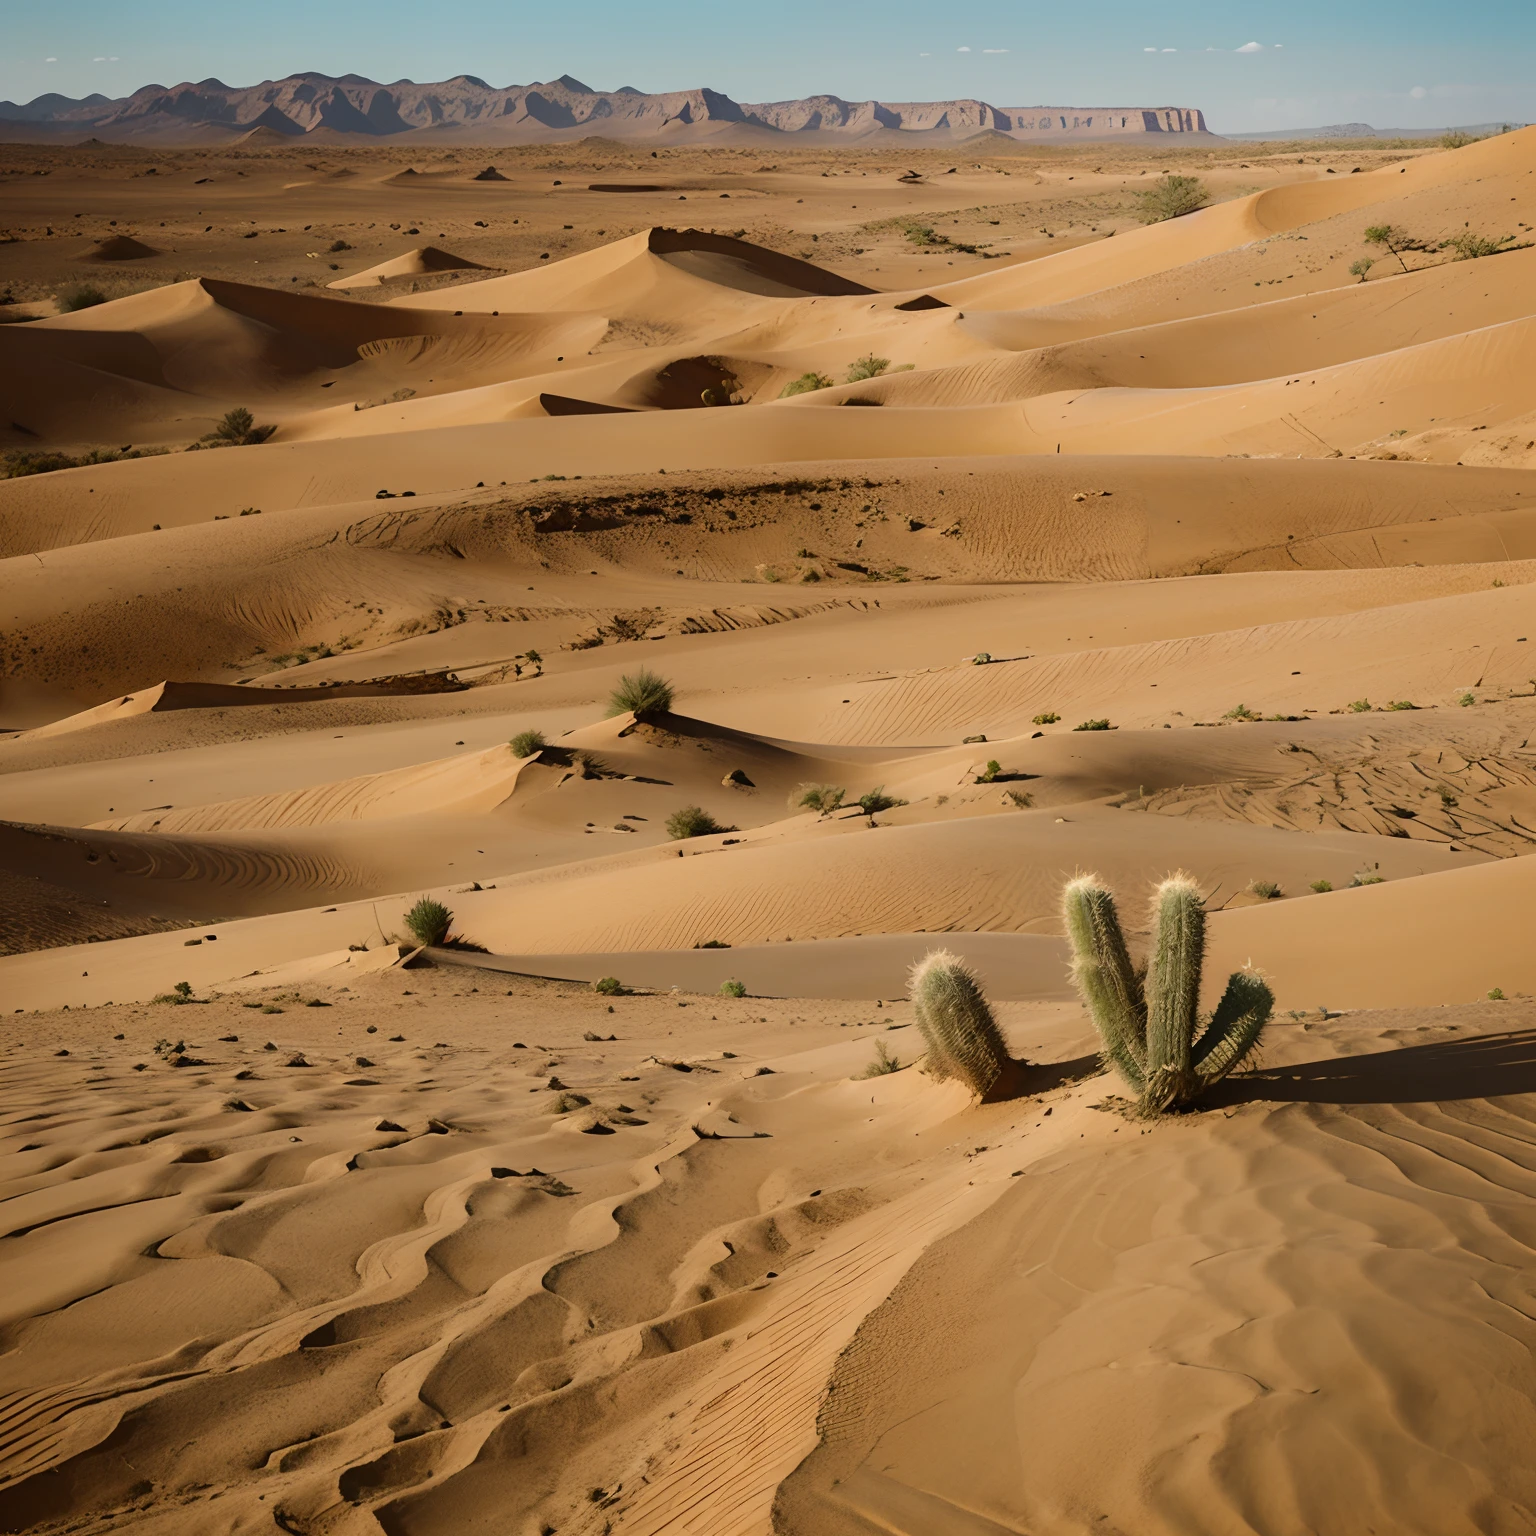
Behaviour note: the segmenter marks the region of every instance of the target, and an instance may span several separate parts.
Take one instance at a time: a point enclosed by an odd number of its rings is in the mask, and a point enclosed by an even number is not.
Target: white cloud
[[[1161,53],[1173,53],[1177,52],[1177,49],[1169,47],[1161,49]]]
[[[1259,52],[1264,50],[1264,45],[1256,41],[1251,41],[1233,50],[1237,53],[1242,54],[1250,54]]]
[[[931,52],[927,52],[919,54],[919,56],[925,58],[933,57],[932,56]]]
[[[1153,47],[1145,47],[1143,51],[1147,53],[1154,53],[1158,52],[1157,48]]]
[[[968,46],[961,46],[956,51],[960,53],[968,53],[973,50]]]
[[[1421,86],[1414,86],[1409,93],[1410,97],[1416,100],[1420,100],[1425,99],[1428,94],[1427,90]]]
[[[57,57],[50,56],[45,59],[45,62],[50,63],[58,62]]]
[[[1000,48],[991,48],[982,50],[984,54],[996,55],[1009,53],[1010,49]]]

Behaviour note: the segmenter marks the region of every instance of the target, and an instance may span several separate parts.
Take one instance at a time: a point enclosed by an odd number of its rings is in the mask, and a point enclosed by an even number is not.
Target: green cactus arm
[[[1188,1073],[1198,1012],[1198,1003],[1205,942],[1205,916],[1202,896],[1196,881],[1181,872],[1160,883],[1153,901],[1154,932],[1147,977],[1147,1061],[1149,1072],[1165,1067],[1175,1074]]]
[[[1114,1067],[1135,1091],[1141,1092],[1145,1075],[1146,1004],[1142,981],[1130,959],[1111,892],[1092,875],[1079,877],[1068,884],[1063,893],[1064,923],[1073,954],[1071,977],[1100,1035],[1105,1063]]]
[[[1270,1017],[1274,1003],[1273,993],[1262,977],[1250,970],[1232,973],[1222,998],[1193,1053],[1192,1065],[1203,1087],[1217,1082],[1240,1064],[1253,1049]]]
[[[929,1050],[929,1072],[938,1080],[957,1077],[983,1098],[997,1081],[1010,1059],[998,1026],[975,975],[960,958],[947,951],[933,951],[913,968],[910,987],[916,1022]]]

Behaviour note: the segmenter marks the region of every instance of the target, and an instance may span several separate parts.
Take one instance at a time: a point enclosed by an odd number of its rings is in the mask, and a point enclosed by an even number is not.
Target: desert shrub
[[[528,757],[543,749],[547,744],[543,733],[536,729],[528,729],[515,734],[510,741],[510,747],[514,756],[520,759]]]
[[[846,372],[845,381],[849,383],[855,383],[874,378],[885,372],[890,366],[890,359],[878,357],[873,354],[867,354],[855,360]]]
[[[1276,882],[1265,879],[1254,879],[1248,887],[1250,893],[1262,899],[1267,900],[1279,898],[1283,894],[1280,886]]]
[[[872,820],[876,814],[891,809],[906,805],[906,800],[886,794],[882,786],[876,786],[861,796],[857,802],[861,812]]]
[[[1058,713],[1047,711],[1033,717],[1032,723],[1038,726],[1044,726],[1059,723],[1061,717]]]
[[[978,666],[990,664],[993,658],[990,652],[982,651],[975,654],[972,659],[972,664]]]
[[[608,774],[608,767],[604,760],[596,754],[586,749],[579,749],[572,753],[571,761],[582,779],[599,779]]]
[[[1365,257],[1358,259],[1352,263],[1348,270],[1362,282],[1366,281],[1369,272],[1375,264],[1374,258]]]
[[[922,246],[944,242],[942,237],[938,236],[932,226],[914,218],[896,220],[897,227],[901,228],[907,240],[914,245]]]
[[[1346,706],[1350,712],[1357,713],[1369,712],[1372,708],[1370,701],[1366,698],[1362,698],[1351,702]]]
[[[329,246],[329,253],[338,253],[347,251],[353,249],[352,245],[342,239],[337,239]]]
[[[1487,996],[1488,1000],[1495,1001],[1505,1000],[1505,995],[1502,989],[1496,986],[1488,991]]]
[[[1197,1006],[1206,944],[1204,902],[1194,879],[1178,873],[1156,887],[1151,948],[1144,972],[1130,960],[1112,893],[1092,875],[1076,878],[1063,889],[1064,920],[1073,955],[1072,977],[1100,1035],[1105,1063],[1115,1068],[1137,1096],[1137,1110],[1149,1118],[1188,1103],[1240,1064],[1254,1048],[1273,1008],[1273,993],[1260,975],[1248,970],[1234,972],[1214,1013],[1201,1025]]]
[[[993,783],[1002,771],[1000,761],[993,759],[987,762],[983,771],[976,776],[976,783]]]
[[[1237,721],[1257,721],[1262,719],[1261,714],[1252,711],[1244,703],[1240,703],[1224,714],[1222,718]]]
[[[824,817],[831,814],[842,806],[846,792],[842,786],[807,783],[801,783],[791,794],[789,802],[792,809],[809,809]]]
[[[190,983],[183,980],[175,984],[171,992],[152,997],[152,1003],[168,1005],[183,1005],[193,1001],[193,989]],[[184,1047],[178,1042],[172,1049],[178,1054]]]
[[[673,812],[666,820],[666,829],[671,839],[680,840],[723,832],[730,829],[721,826],[708,812],[697,806],[685,806]]]
[[[62,292],[56,297],[59,310],[64,313],[70,313],[97,306],[108,302],[107,295],[98,287],[88,284],[81,284]]]
[[[1354,874],[1350,883],[1352,887],[1360,887],[1384,882],[1384,878],[1374,870],[1362,869]]]
[[[674,697],[672,684],[645,666],[637,671],[622,675],[611,693],[606,713],[610,717],[629,712],[639,717],[670,712]]]
[[[1417,710],[1418,706],[1413,702],[1406,700],[1391,700],[1385,708],[1389,711],[1408,711]]]
[[[227,412],[212,432],[204,435],[198,442],[214,447],[252,445],[266,441],[276,430],[275,425],[257,425],[249,409],[238,407]]]
[[[1085,721],[1072,729],[1077,732],[1088,731],[1106,731],[1112,728],[1107,718],[1098,718]]]
[[[1014,789],[1009,789],[1004,792],[1007,800],[1017,808],[1024,809],[1033,807],[1033,798],[1030,792]]]
[[[128,449],[91,449],[80,455],[73,456],[49,450],[16,449],[8,451],[0,460],[0,478],[14,478],[72,468],[166,454],[167,450],[162,448]]]
[[[901,1062],[888,1048],[883,1039],[877,1039],[875,1047],[875,1059],[856,1075],[862,1079],[868,1079],[901,1071]]]
[[[1364,233],[1366,243],[1384,247],[1397,259],[1404,273],[1409,270],[1403,258],[1403,252],[1425,249],[1425,242],[1398,226],[1387,224],[1369,226]]]
[[[421,897],[404,916],[405,927],[420,946],[441,946],[447,941],[453,917],[452,911],[439,901],[428,897]]]
[[[1460,130],[1451,130],[1442,136],[1439,141],[1441,147],[1451,150],[1462,148],[1476,141],[1475,137]]]
[[[831,387],[834,382],[830,377],[810,370],[786,384],[778,397],[782,399]]]
[[[1024,1063],[1011,1058],[976,976],[960,958],[948,951],[932,951],[912,969],[910,987],[916,1022],[927,1048],[927,1071],[937,1080],[958,1079],[980,1098],[998,1098],[1016,1092]]]
[[[1457,795],[1448,786],[1440,785],[1437,790],[1443,809],[1452,809],[1459,803]]]
[[[722,983],[718,995],[736,998],[746,997],[746,989],[745,984],[738,980],[731,979]]]
[[[1325,893],[1333,891],[1332,883],[1324,877],[1310,882],[1309,888],[1316,893]]]
[[[609,996],[620,996],[629,995],[628,991],[616,977],[606,976],[593,983],[593,990],[600,995]]]
[[[1458,697],[1457,702],[1460,707],[1470,707],[1474,705],[1476,701],[1474,695],[1470,692],[1464,692]]]
[[[1183,216],[1198,210],[1210,202],[1210,194],[1198,177],[1178,175],[1165,175],[1155,185],[1138,196],[1139,215],[1144,224],[1152,224]]]
[[[1512,235],[1497,237],[1488,237],[1469,230],[1443,241],[1442,248],[1454,251],[1458,260],[1470,260],[1503,253],[1516,238]]]

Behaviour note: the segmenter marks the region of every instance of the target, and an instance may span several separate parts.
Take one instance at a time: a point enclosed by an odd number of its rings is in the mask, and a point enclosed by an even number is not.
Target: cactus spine
[[[1070,881],[1063,895],[1065,925],[1073,953],[1072,977],[1102,1039],[1105,1063],[1114,1067],[1137,1095],[1140,1112],[1150,1116],[1187,1103],[1240,1064],[1255,1046],[1273,1007],[1273,995],[1261,976],[1247,970],[1234,973],[1215,1012],[1200,1031],[1198,1003],[1205,946],[1205,914],[1198,884],[1186,874],[1174,874],[1157,888],[1152,905],[1153,937],[1145,979],[1130,962],[1112,894],[1092,875]]]
[[[928,1050],[928,1072],[938,1080],[957,1077],[981,1098],[1001,1098],[1014,1089],[1023,1064],[1010,1058],[992,1013],[973,971],[956,955],[944,950],[931,952],[911,970],[910,991],[918,1026]]]

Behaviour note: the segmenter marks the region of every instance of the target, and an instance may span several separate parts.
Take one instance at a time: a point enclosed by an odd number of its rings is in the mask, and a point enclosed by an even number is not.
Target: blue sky
[[[850,98],[927,99],[974,95],[998,105],[1184,105],[1202,107],[1216,132],[1361,121],[1389,127],[1536,119],[1536,0],[1400,0],[1290,0],[1286,3],[1198,0],[1156,6],[1134,1],[980,0],[964,8],[917,0],[781,0],[749,7],[712,0],[602,0],[533,5],[517,0],[459,0],[440,11],[411,0],[266,0],[256,9],[225,15],[203,0],[45,0],[25,6],[12,0],[0,70],[0,97],[25,101],[43,92],[125,94],[142,85],[215,77],[241,85],[303,69],[425,81],[471,72],[499,86],[571,73],[596,88],[674,89],[706,84],[744,101],[780,99],[823,91]]]

